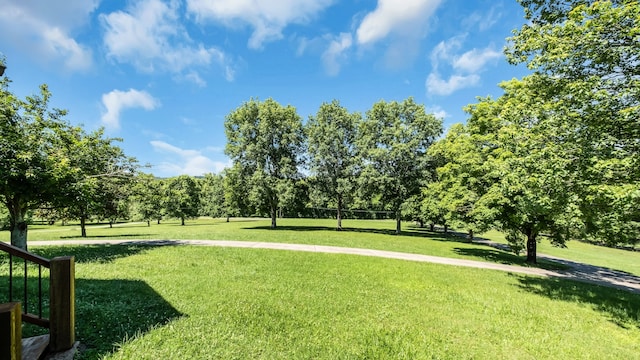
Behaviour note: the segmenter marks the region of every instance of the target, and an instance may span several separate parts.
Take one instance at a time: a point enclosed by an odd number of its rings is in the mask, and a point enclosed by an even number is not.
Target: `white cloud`
[[[428,94],[443,95],[449,95],[458,90],[470,87],[477,85],[480,79],[479,75],[475,74],[467,75],[452,75],[448,80],[444,80],[436,73],[431,73],[426,80],[426,86]]]
[[[428,76],[425,83],[428,94],[443,95],[449,95],[460,89],[475,86],[480,82],[480,74],[488,64],[502,57],[501,53],[495,50],[490,46],[483,49],[474,48],[459,55],[466,38],[466,34],[462,34],[438,43],[431,52],[431,59],[432,71]],[[440,75],[443,65],[447,65],[453,70],[453,74],[445,81]]]
[[[455,57],[455,53],[459,51],[463,44],[467,34],[463,34],[451,38],[445,41],[442,41],[435,46],[431,53],[431,58],[432,68],[436,71],[439,65],[442,61],[447,62],[451,62]]]
[[[502,53],[489,47],[484,49],[473,49],[464,53],[460,56],[455,58],[453,65],[454,69],[470,73],[474,73],[484,68],[486,64],[494,60],[496,60],[502,57]]]
[[[92,53],[90,49],[76,41],[71,35],[88,23],[91,13],[97,8],[99,0],[33,1],[14,1],[0,0],[0,29],[3,39],[10,42],[44,63],[61,63],[64,70],[71,71],[85,71],[92,66]]]
[[[207,47],[201,43],[195,43],[189,36],[187,30],[180,24],[179,3],[175,1],[165,2],[158,0],[143,0],[132,5],[127,11],[118,11],[108,14],[101,15],[102,24],[105,30],[104,41],[108,55],[121,63],[130,63],[140,70],[146,72],[153,72],[157,70],[179,73],[189,69],[185,79],[189,79],[200,86],[204,86],[204,81],[192,68],[199,67],[205,68],[214,62],[223,68],[226,80],[233,80],[233,71],[229,69],[232,65],[226,54],[214,47]]]
[[[367,44],[371,44],[383,39],[393,33],[397,33],[403,36],[416,36],[421,37],[424,28],[431,16],[440,4],[442,0],[406,0],[399,2],[396,0],[379,0],[375,10],[366,15],[356,31],[358,43],[362,45]]]
[[[346,59],[344,52],[352,46],[352,37],[350,33],[341,33],[338,37],[330,41],[330,43],[327,49],[322,55],[322,61],[326,71],[330,76],[334,76],[338,74],[341,67],[341,63],[345,61]]]
[[[495,4],[490,8],[488,12],[484,13],[479,12],[475,12],[462,21],[462,25],[466,27],[470,27],[477,26],[480,31],[484,31],[489,29],[499,21],[503,14],[500,10],[501,10],[503,4]]]
[[[131,108],[142,108],[149,111],[155,109],[160,105],[159,101],[154,98],[148,93],[144,91],[139,91],[134,89],[130,89],[127,91],[114,90],[102,96],[102,102],[106,110],[102,116],[102,121],[108,128],[119,128],[120,124],[120,114],[123,110]]]
[[[248,25],[254,29],[248,43],[249,48],[258,49],[263,47],[264,43],[281,39],[284,28],[291,24],[306,24],[315,16],[334,2],[333,0],[235,0],[187,0],[187,11],[194,15],[197,21],[201,22],[212,21],[230,27],[235,27]]]
[[[226,167],[232,166],[229,161],[225,162],[215,161],[203,155],[201,151],[195,150],[183,149],[162,141],[155,140],[150,142],[155,151],[172,155],[176,155],[178,157],[176,161],[165,161],[156,166],[159,171],[168,176],[182,175],[183,174],[194,176],[199,176],[208,173],[219,173]]]
[[[433,114],[436,118],[440,119],[444,119],[450,116],[443,108],[437,105],[432,106],[428,107],[426,109],[427,112]]]

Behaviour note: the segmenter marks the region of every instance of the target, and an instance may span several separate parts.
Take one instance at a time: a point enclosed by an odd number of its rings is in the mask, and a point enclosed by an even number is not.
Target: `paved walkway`
[[[640,294],[640,277],[628,273],[576,262],[569,260],[538,254],[538,258],[544,258],[555,261],[568,266],[569,270],[555,271],[535,268],[478,261],[390,251],[317,245],[238,241],[216,240],[85,240],[30,241],[29,246],[84,245],[117,245],[121,244],[159,246],[189,245],[224,247],[269,249],[326,253],[345,254],[376,257],[468,267],[496,270],[514,273],[563,278],[592,283],[622,289]],[[497,247],[502,245],[484,241],[474,241],[485,245]]]

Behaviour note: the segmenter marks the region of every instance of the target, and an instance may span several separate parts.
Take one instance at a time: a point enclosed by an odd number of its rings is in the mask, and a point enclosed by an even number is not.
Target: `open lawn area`
[[[640,357],[640,295],[581,283],[468,268],[346,255],[291,252],[273,250],[171,246],[159,247],[114,245],[110,246],[45,247],[34,250],[47,258],[68,253],[76,256],[77,337],[84,346],[80,359],[373,359],[428,359],[437,358],[514,359],[551,358],[633,359]]]
[[[181,226],[179,220],[164,221],[159,225],[152,223],[150,227],[143,223],[133,223],[117,224],[112,228],[107,225],[91,225],[87,227],[88,238],[97,239],[172,239],[231,240],[324,245],[384,250],[493,262],[513,265],[530,266],[524,262],[525,258],[517,256],[510,252],[498,250],[484,245],[468,243],[466,239],[457,236],[428,231],[428,228],[419,228],[410,223],[404,223],[403,232],[400,236],[394,235],[395,220],[344,220],[344,231],[335,231],[335,220],[327,219],[278,219],[278,229],[274,230],[269,229],[270,219],[232,219],[228,223],[223,219],[202,219],[187,221],[185,226]],[[31,226],[29,232],[29,241],[44,240],[66,240],[81,239],[79,225],[74,224],[63,226]],[[540,260],[539,267],[551,269],[564,269],[563,265]],[[0,232],[0,240],[9,242],[9,232]]]
[[[350,255],[297,252],[261,249],[182,246],[127,245],[32,247],[32,251],[48,258],[63,255],[76,256],[76,334],[83,347],[79,359],[506,359],[640,359],[640,295],[579,282],[487,270]],[[177,221],[160,225],[128,224],[89,227],[89,238],[191,239],[240,240],[327,245],[389,250],[523,265],[523,258],[462,239],[407,226],[403,235],[393,236],[394,221],[345,221],[346,231],[336,232],[332,220],[281,219],[277,230],[269,230],[269,220],[243,220],[199,219],[181,227]],[[29,240],[80,239],[78,226],[34,227],[29,234]],[[639,253],[607,249],[603,260],[620,270],[631,269],[638,263]],[[7,259],[0,256],[0,281],[5,281],[8,271]],[[580,243],[587,253],[597,253],[602,248]],[[31,327],[25,327],[25,337],[38,332]],[[8,233],[2,232],[3,240],[8,240]]]

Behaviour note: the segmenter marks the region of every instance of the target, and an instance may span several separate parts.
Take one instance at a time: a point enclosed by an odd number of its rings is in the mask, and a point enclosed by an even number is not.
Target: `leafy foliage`
[[[428,148],[442,132],[442,122],[431,114],[426,113],[423,105],[416,104],[412,98],[408,98],[401,103],[381,101],[373,105],[372,109],[367,112],[366,117],[361,126],[358,144],[363,160],[364,167],[362,172],[361,183],[366,193],[371,195],[380,194],[380,201],[385,204],[396,213],[397,227],[396,232],[400,233],[401,208],[402,204],[414,195],[418,195],[422,186],[430,177],[431,168],[426,152]]]
[[[225,131],[227,138],[225,153],[230,157],[234,164],[235,171],[246,180],[244,189],[236,189],[248,195],[250,202],[258,212],[268,212],[272,220],[272,227],[276,228],[276,219],[278,208],[294,196],[294,182],[301,177],[298,171],[298,167],[302,161],[302,154],[304,147],[304,134],[301,120],[294,107],[290,106],[283,107],[272,99],[261,102],[252,99],[227,115],[225,123]]]
[[[323,103],[320,107],[316,116],[310,118],[306,125],[306,132],[308,140],[309,163],[313,181],[313,196],[318,203],[329,200],[333,202],[337,210],[337,229],[342,230],[342,211],[346,205],[351,200],[356,188],[356,182],[360,163],[357,153],[356,143],[358,127],[362,119],[359,113],[349,113],[347,109],[341,106],[338,100],[328,103]],[[320,202],[318,198],[324,198]]]

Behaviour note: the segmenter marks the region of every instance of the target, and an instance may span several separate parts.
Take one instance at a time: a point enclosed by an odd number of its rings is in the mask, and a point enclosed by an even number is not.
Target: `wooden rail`
[[[48,328],[50,333],[49,349],[54,352],[70,349],[75,341],[75,268],[74,257],[70,256],[64,257],[57,257],[50,260],[5,243],[0,242],[0,250],[8,254],[10,271],[9,280],[9,302],[13,302],[13,256],[24,260],[24,281],[23,310],[21,320],[41,327]],[[27,261],[38,265],[38,315],[29,313],[26,305],[28,301],[27,288]],[[42,313],[43,296],[42,292],[42,267],[49,268],[49,318],[43,318]]]

